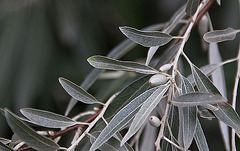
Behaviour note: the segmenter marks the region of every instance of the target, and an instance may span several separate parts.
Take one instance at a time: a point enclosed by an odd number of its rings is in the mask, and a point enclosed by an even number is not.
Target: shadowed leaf
[[[199,3],[200,0],[188,0],[185,11],[191,18],[195,13],[198,7]]]
[[[3,151],[15,151],[9,147],[0,141],[0,150]]]
[[[220,94],[221,96],[221,94],[218,89],[217,89],[209,78],[198,68],[194,65],[192,63],[191,67],[192,73],[198,89],[201,92],[207,92],[215,94]]]
[[[27,144],[31,146],[33,148],[37,150],[52,151],[56,151],[58,148],[59,150],[59,145],[54,142],[51,140],[38,134],[31,128],[21,121],[12,113],[7,109],[5,109],[5,115],[8,124],[12,130],[18,137],[19,138]]]
[[[239,116],[228,103],[224,102],[220,103],[219,103],[217,107],[218,107],[218,110],[212,110],[212,111],[216,116],[218,119],[222,121],[226,124],[234,129],[239,133],[240,133],[240,118]]]
[[[200,151],[209,151],[208,145],[206,139],[202,128],[200,123],[198,119],[197,120],[197,124],[196,131],[194,137],[194,139],[196,143],[199,150]]]

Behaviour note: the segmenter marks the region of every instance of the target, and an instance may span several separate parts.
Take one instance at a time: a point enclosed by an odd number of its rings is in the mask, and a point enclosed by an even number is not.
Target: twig
[[[198,15],[201,10],[204,9],[204,6],[208,6],[207,3],[209,1],[203,0],[198,7],[197,11],[196,12],[192,18],[193,21],[190,23],[185,33],[184,33],[182,41],[179,49],[174,59],[173,66],[172,75],[172,79],[176,79],[175,78],[177,72],[174,70],[177,70],[177,64],[180,56],[183,51],[183,49],[192,29]],[[164,116],[163,114],[162,121],[161,119],[162,124],[160,128],[157,140],[155,142],[156,150],[160,150],[160,142],[163,137],[164,137],[164,133],[165,123],[168,118],[168,112],[170,108],[170,102],[168,102],[166,106]],[[168,91],[168,101],[172,100],[171,99],[172,93],[171,93],[173,88],[171,86],[170,89]]]
[[[240,75],[240,43],[239,46],[239,51],[237,59],[238,59],[237,62],[238,62],[237,67],[237,72],[236,74],[234,86],[233,93],[232,106],[235,111],[236,107],[236,103],[237,93],[239,81]],[[235,133],[236,134],[234,129],[232,129],[231,142],[232,151],[236,151],[235,137]]]
[[[100,118],[102,118],[102,117],[105,112],[107,108],[111,102],[115,97],[115,95],[113,95],[106,103],[103,107],[101,111],[95,119],[90,123],[88,127],[78,139],[66,150],[68,151],[72,151],[79,143],[85,136],[88,132],[89,133],[92,128],[93,128]]]

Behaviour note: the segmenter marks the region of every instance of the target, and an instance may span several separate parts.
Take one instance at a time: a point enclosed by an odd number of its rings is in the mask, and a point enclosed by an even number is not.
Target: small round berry
[[[152,76],[149,80],[149,84],[152,86],[156,86],[164,84],[168,81],[168,78],[164,75],[160,74],[156,74]]]
[[[172,66],[172,64],[166,64],[164,65],[159,68],[159,72],[161,72],[168,71]]]
[[[151,126],[155,127],[159,127],[161,124],[161,122],[159,118],[155,116],[151,116],[149,119],[149,122]]]

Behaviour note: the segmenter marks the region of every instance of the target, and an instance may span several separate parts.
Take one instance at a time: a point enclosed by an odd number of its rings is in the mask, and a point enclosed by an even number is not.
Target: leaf
[[[218,89],[217,89],[209,78],[199,69],[194,65],[192,63],[191,67],[192,73],[198,89],[201,92],[207,92],[215,94],[220,94],[221,96],[221,94]]]
[[[135,115],[145,100],[150,97],[152,93],[156,91],[158,87],[155,87],[143,93],[134,99],[117,113],[109,123],[103,130],[91,147],[89,151],[93,151],[100,147],[103,144],[108,140],[118,131],[128,123]]]
[[[4,143],[2,144],[7,144],[11,142],[11,140],[4,138],[0,137],[0,142]]]
[[[0,140],[0,150],[3,151],[15,151],[9,147],[2,142]]]
[[[147,66],[144,65],[136,62],[124,61],[115,60],[107,57],[101,56],[96,55],[89,58],[87,60],[93,67],[102,69],[117,70],[128,71],[140,73],[145,74],[154,74],[159,73],[158,71],[151,67]]]
[[[226,124],[234,129],[239,133],[240,133],[240,118],[239,116],[229,104],[225,102],[221,102],[223,103],[219,103],[217,107],[220,109],[216,110],[212,110],[212,111],[218,119],[222,121]]]
[[[192,85],[188,79],[184,77],[182,77],[182,82],[181,86],[182,90],[182,94],[192,93],[196,92],[195,91]]]
[[[182,110],[182,119],[183,125],[182,123],[183,131],[183,142],[185,150],[188,150],[192,142],[195,132],[197,124],[197,111],[196,107],[184,107],[179,109]],[[194,89],[190,82],[184,77],[182,77],[182,94],[185,94],[194,93]]]
[[[208,119],[208,120],[212,120],[214,117],[215,119],[215,117],[212,112],[211,112],[207,109],[201,106],[198,106],[198,113],[200,116],[200,117]]]
[[[158,59],[158,63],[156,65],[157,70],[159,68],[163,65],[170,62],[176,54],[178,51],[180,47],[181,43],[178,43],[174,45],[168,49],[164,52],[163,51],[163,55]]]
[[[121,91],[112,102],[111,102],[106,111],[104,114],[104,117],[107,119],[113,116],[114,115],[127,104],[132,100],[144,92],[149,88],[149,83],[148,81],[150,77],[150,75],[146,76],[145,76],[135,81]]]
[[[138,143],[140,144],[139,150],[140,148],[140,151],[153,151],[155,148],[154,144],[155,140],[155,139],[157,136],[157,129],[149,124],[148,122],[146,125],[146,127],[145,127],[140,140],[142,142]]]
[[[227,100],[226,98],[221,96],[221,95],[209,93],[196,92],[194,93],[190,93],[183,95],[180,96],[173,100],[172,103],[173,105],[181,107],[188,107],[201,105],[212,104],[216,104],[222,102],[226,102]]]
[[[59,150],[59,145],[47,138],[38,134],[31,128],[21,121],[11,112],[7,109],[5,109],[5,116],[8,124],[12,130],[20,139],[33,148],[37,150],[52,151],[56,151],[58,148]]]
[[[170,108],[168,115],[169,115],[168,120],[168,124],[166,128],[164,130],[164,136],[168,138],[171,138],[171,141],[176,142],[176,141],[179,136],[179,132],[180,128],[179,123],[180,125],[179,120],[179,111],[178,107],[171,105]],[[168,142],[164,140],[163,141],[161,145],[162,151],[166,151],[173,150],[175,149],[173,145]]]
[[[146,31],[138,30],[134,28],[123,26],[125,27],[120,27],[121,32],[127,37],[131,40],[145,47],[163,46],[173,39],[173,37],[171,35],[157,31]]]
[[[220,103],[216,106],[220,109],[216,110],[212,109],[211,111],[215,114],[218,119],[222,121],[229,126],[233,128],[237,131],[240,132],[240,128],[239,123],[240,125],[240,120],[239,116],[228,103],[224,102]],[[196,80],[195,80],[200,91],[201,90],[203,92],[209,91],[208,92],[220,94],[220,93],[207,77],[202,73],[198,71],[201,71],[195,67],[195,72],[196,74],[197,72],[199,73],[195,75],[199,75],[195,77],[200,79]],[[192,71],[194,71],[193,69],[194,67],[192,67]]]
[[[87,104],[89,104],[100,103],[97,100],[97,99],[87,92],[82,88],[74,83],[64,78],[60,77],[59,80],[60,83],[65,90],[69,95],[75,99]]]
[[[128,149],[124,146],[121,147],[120,145],[120,141],[113,137],[111,138],[100,147],[97,149],[104,151],[128,151]],[[94,143],[101,132],[99,131],[95,132],[93,132],[90,136],[90,141],[92,145]]]
[[[217,70],[212,73],[212,80],[216,87],[224,97],[227,97],[226,83],[225,79],[223,66],[222,66],[217,69]],[[218,44],[216,43],[210,43],[209,48],[209,61],[211,64],[216,63],[221,63],[222,61],[222,59],[218,48]],[[230,150],[230,144],[228,128],[226,124],[225,124],[221,121],[219,121],[220,128],[222,137],[224,141],[224,145],[226,150]]]
[[[185,11],[191,18],[195,13],[198,7],[199,3],[200,0],[188,0],[187,3]]]
[[[209,151],[208,145],[206,139],[202,128],[200,123],[198,119],[197,120],[197,124],[196,131],[194,137],[194,139],[199,150],[200,151]]]
[[[151,47],[149,48],[147,56],[145,65],[147,65],[148,66],[152,58],[158,49],[160,47],[156,46],[155,47]]]
[[[78,123],[69,118],[65,116],[64,116],[54,113],[46,111],[29,108],[24,108],[20,110],[23,115],[32,121],[34,122],[32,123],[42,126],[52,128],[60,128],[72,126]]]
[[[232,28],[229,27],[229,28],[222,30],[216,30],[209,32],[208,32],[203,36],[204,40],[210,43],[217,43],[229,40],[231,40],[235,39],[237,33],[240,32],[240,30],[236,30]]]
[[[206,75],[209,76],[210,75],[217,69],[223,65],[223,63],[220,63],[216,64],[209,64],[200,68],[201,72]],[[194,83],[194,79],[193,74],[189,75],[187,78],[190,82],[191,83],[193,84]]]
[[[137,132],[144,123],[151,113],[154,108],[155,108],[162,98],[165,93],[168,89],[169,88],[169,84],[165,85],[163,85],[159,87],[156,91],[153,92],[151,96],[147,98],[147,99],[143,104],[133,120],[133,121],[128,131],[125,135],[121,142],[121,146],[133,135]]]

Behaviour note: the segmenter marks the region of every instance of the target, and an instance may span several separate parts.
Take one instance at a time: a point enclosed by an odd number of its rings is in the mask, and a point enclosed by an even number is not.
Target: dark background
[[[118,27],[124,25],[140,29],[149,25],[168,21],[174,12],[187,1],[183,0],[144,0],[61,0],[0,0],[0,107],[6,107],[19,114],[19,108],[31,107],[50,111],[63,114],[70,98],[62,88],[58,82],[58,77],[62,76],[76,83],[80,84],[92,68],[85,59],[95,54],[105,55],[115,46],[125,38]],[[214,29],[223,29],[229,27],[237,29],[240,27],[239,5],[237,1],[230,0],[228,1],[222,1],[222,6],[214,5],[210,12],[212,18]],[[189,41],[186,46],[185,51],[192,61],[199,66],[207,65],[207,52],[201,50],[200,37],[196,29],[194,30]],[[223,144],[220,138],[220,133],[216,128],[217,120],[213,120],[213,122],[205,121],[204,126],[210,147],[216,149],[223,150]],[[231,58],[236,56],[238,51],[239,36],[233,41],[225,42],[219,44],[221,53],[224,60]],[[231,93],[234,81],[236,68],[236,64],[225,65],[225,71],[227,83],[229,100],[231,100]],[[147,50],[149,49],[139,46],[121,59],[126,60],[133,60],[139,58],[146,58]],[[4,116],[0,115],[0,136],[10,138],[11,131],[7,126]],[[93,95],[99,89],[100,85],[96,85],[89,90]],[[82,110],[81,104],[77,106]]]

